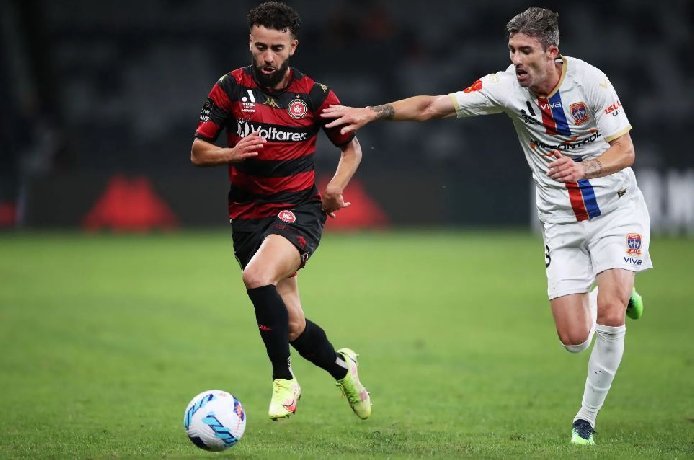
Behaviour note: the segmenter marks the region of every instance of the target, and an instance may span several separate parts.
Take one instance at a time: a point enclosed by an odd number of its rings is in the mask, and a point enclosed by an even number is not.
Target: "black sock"
[[[272,364],[273,379],[292,379],[293,377],[290,367],[290,353],[288,339],[288,312],[282,299],[274,285],[267,285],[247,290],[248,295],[254,305],[256,318],[260,334],[266,348],[268,356]]]
[[[336,379],[343,379],[347,373],[347,369],[337,364],[337,355],[333,346],[329,341],[324,331],[321,327],[307,319],[306,320],[306,328],[298,338],[290,343],[299,353],[303,357],[312,363],[328,372]]]

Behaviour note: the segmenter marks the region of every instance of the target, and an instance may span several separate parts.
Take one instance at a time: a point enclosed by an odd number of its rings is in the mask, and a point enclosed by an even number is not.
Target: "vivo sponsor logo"
[[[273,127],[269,127],[258,124],[258,125],[239,119],[237,127],[237,135],[241,137],[245,137],[249,135],[253,132],[258,132],[260,136],[270,141],[284,141],[299,142],[307,140],[309,136],[307,132],[295,132],[287,131]]]
[[[543,111],[545,111],[549,109],[558,108],[562,108],[562,106],[561,102],[557,102],[551,103],[553,102],[549,102],[547,103],[540,103],[539,106]]]
[[[638,266],[642,265],[643,261],[640,259],[632,257],[626,257],[625,255],[624,260],[625,262],[630,264]]]

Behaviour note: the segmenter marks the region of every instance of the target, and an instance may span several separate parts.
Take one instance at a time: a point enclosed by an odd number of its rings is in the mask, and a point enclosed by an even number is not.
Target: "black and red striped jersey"
[[[250,66],[237,69],[221,77],[212,88],[202,109],[194,137],[214,143],[222,130],[226,129],[228,147],[233,147],[242,138],[257,130],[267,141],[257,157],[229,164],[229,215],[230,219],[257,219],[276,215],[281,211],[320,197],[315,184],[314,156],[318,131],[323,128],[333,144],[340,147],[350,142],[355,134],[342,135],[338,128],[325,128],[326,121],[319,116],[320,112],[329,105],[341,103],[334,92],[324,84],[319,83],[296,69],[290,68],[290,83],[281,91],[273,92],[258,85],[253,77],[252,68]]]

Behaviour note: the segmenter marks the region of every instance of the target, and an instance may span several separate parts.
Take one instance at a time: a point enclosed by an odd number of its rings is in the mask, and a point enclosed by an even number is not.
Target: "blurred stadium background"
[[[4,108],[0,130],[0,228],[101,228],[145,230],[155,228],[225,226],[225,169],[195,169],[189,162],[189,149],[199,110],[210,86],[225,72],[249,62],[245,13],[257,1],[167,0],[107,0],[97,1],[1,0],[0,99]],[[445,93],[463,88],[480,76],[508,66],[504,32],[506,20],[530,4],[520,0],[498,0],[462,3],[454,0],[415,1],[331,0],[320,2],[297,0],[290,3],[300,11],[304,21],[299,51],[293,64],[331,87],[349,105],[375,104],[419,93]],[[688,133],[694,132],[694,61],[691,57],[694,31],[694,3],[688,0],[615,0],[602,2],[529,2],[559,10],[562,53],[585,59],[606,71],[616,87],[634,127],[632,134],[637,150],[636,173],[649,203],[655,233],[694,235],[694,157]],[[354,206],[329,225],[333,228],[425,226],[491,226],[529,228],[535,220],[528,169],[508,119],[502,115],[461,121],[448,120],[423,124],[375,124],[359,134],[366,156],[350,193]],[[321,136],[318,159],[319,170],[329,175],[336,163],[337,151]]]

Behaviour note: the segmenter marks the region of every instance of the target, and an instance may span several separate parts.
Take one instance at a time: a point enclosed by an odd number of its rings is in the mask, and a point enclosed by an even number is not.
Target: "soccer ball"
[[[189,439],[198,447],[210,451],[221,451],[233,446],[240,440],[244,433],[246,424],[246,417],[241,402],[228,392],[220,390],[209,390],[196,395],[190,402],[185,410],[183,424]]]

